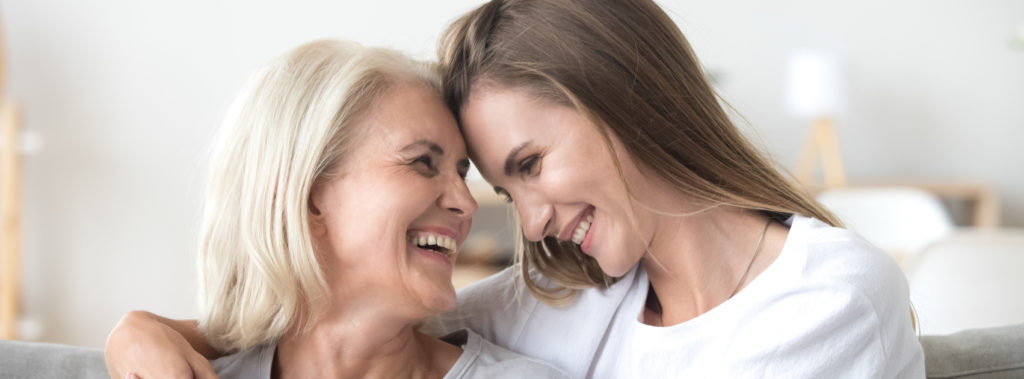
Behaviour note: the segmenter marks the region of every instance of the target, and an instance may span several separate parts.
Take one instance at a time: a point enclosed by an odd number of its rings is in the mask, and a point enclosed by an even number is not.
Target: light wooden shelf
[[[971,209],[969,226],[981,228],[999,228],[1001,223],[1000,204],[1000,198],[995,190],[990,186],[986,184],[965,180],[915,179],[881,179],[857,180],[847,183],[845,187],[855,188],[860,187],[907,187],[920,189],[935,194],[940,199],[966,203]],[[827,188],[819,187],[807,187],[811,194],[817,194]]]

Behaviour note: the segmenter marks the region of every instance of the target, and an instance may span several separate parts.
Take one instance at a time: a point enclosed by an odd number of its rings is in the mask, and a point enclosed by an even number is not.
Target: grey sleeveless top
[[[519,354],[493,344],[468,329],[462,329],[442,337],[441,340],[460,347],[464,350],[454,365],[444,377],[444,379],[502,378],[561,379],[569,377],[553,366],[542,361]],[[218,376],[223,379],[270,379],[277,341],[248,349],[211,361]]]

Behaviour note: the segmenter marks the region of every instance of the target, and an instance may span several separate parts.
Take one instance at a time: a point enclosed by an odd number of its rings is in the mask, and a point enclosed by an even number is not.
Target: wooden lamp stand
[[[823,181],[824,188],[834,188],[846,186],[846,178],[837,135],[831,119],[826,117],[820,117],[814,120],[810,135],[803,149],[796,167],[796,179],[807,188],[813,188],[818,187],[814,179],[815,170],[818,162],[821,162]]]

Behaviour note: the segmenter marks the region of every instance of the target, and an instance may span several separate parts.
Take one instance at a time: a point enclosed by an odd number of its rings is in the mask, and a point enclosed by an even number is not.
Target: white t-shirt
[[[912,326],[906,277],[890,257],[851,231],[831,227],[815,219],[796,216],[790,219],[790,232],[778,259],[735,296],[699,317],[669,327],[653,327],[640,322],[648,287],[647,274],[638,266],[609,288],[584,290],[569,306],[554,307],[534,299],[509,269],[460,291],[458,308],[438,318],[435,333],[469,327],[500,346],[550,362],[574,378],[761,377],[813,378],[924,378],[924,355]]]

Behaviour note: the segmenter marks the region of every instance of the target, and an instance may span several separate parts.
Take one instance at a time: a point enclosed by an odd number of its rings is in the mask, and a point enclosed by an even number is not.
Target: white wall
[[[27,316],[42,323],[41,340],[101,347],[107,332],[123,312],[140,307],[177,318],[195,316],[194,242],[205,148],[228,103],[249,72],[267,60],[300,43],[314,38],[339,37],[403,49],[425,59],[433,56],[435,39],[445,24],[480,1],[293,1],[287,6],[267,1],[0,0],[7,68],[6,93],[22,106],[25,127],[43,136],[42,150],[25,158],[24,306]],[[1024,136],[1024,50],[1009,48],[1008,39],[1024,21],[1024,3],[1012,0],[986,1],[863,0],[859,2],[783,1],[663,1],[707,65],[722,74],[721,91],[751,123],[767,148],[783,163],[793,162],[804,137],[803,121],[787,115],[782,106],[782,72],[787,53],[799,47],[830,47],[848,57],[851,97],[839,127],[851,177],[969,178],[994,184],[1005,200],[1004,223],[1024,227],[1024,155],[1018,147]]]
[[[792,167],[805,139],[809,122],[786,113],[782,97],[786,57],[795,50],[811,48],[832,51],[846,58],[847,104],[836,125],[850,180],[900,179],[965,180],[991,184],[1003,198],[1003,225],[1024,227],[1024,153],[1019,146],[1024,140],[1024,42],[1014,48],[1010,38],[1024,28],[1024,2],[1013,0],[974,2],[949,0],[781,1],[664,1],[707,67],[724,74],[719,89],[728,100],[753,126],[777,161]]]

